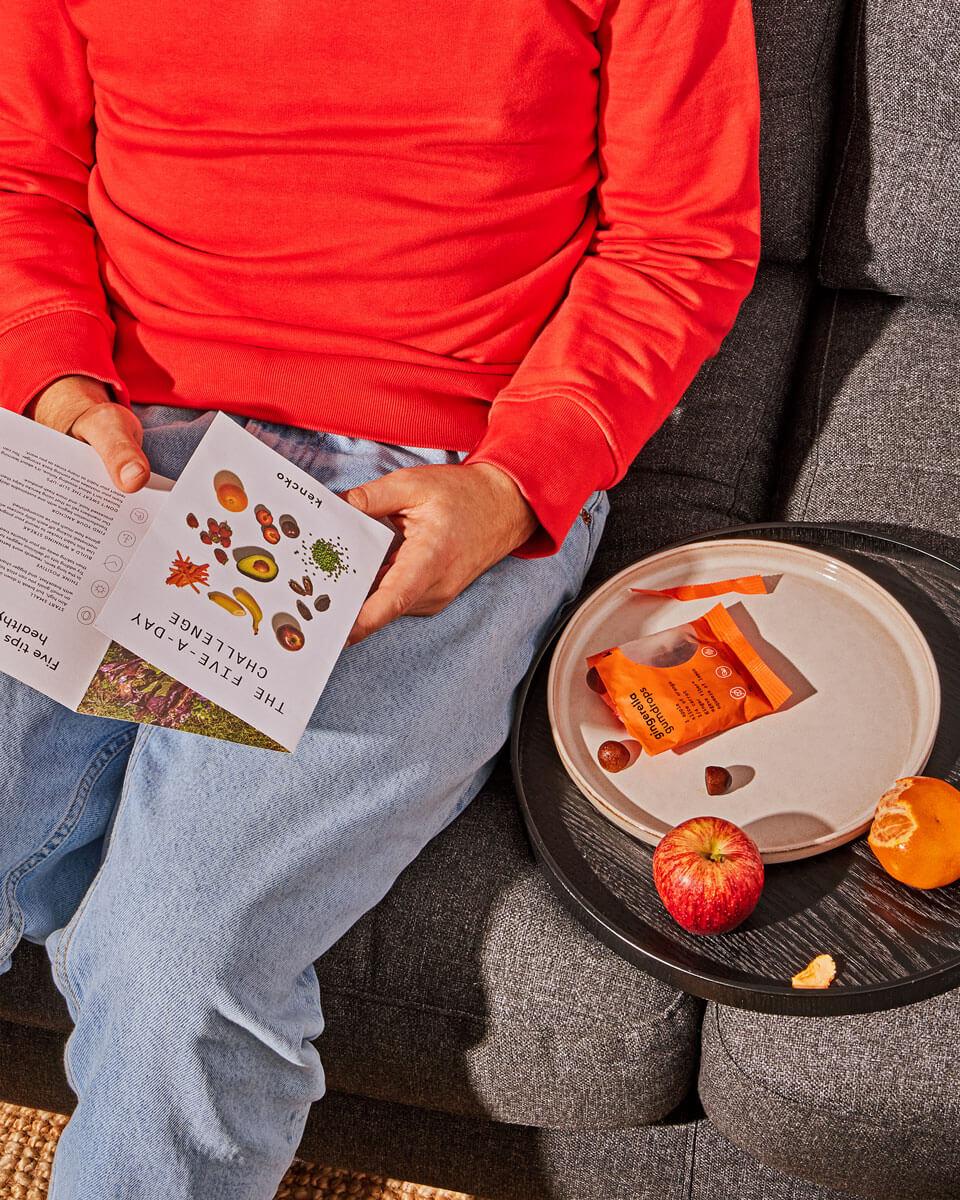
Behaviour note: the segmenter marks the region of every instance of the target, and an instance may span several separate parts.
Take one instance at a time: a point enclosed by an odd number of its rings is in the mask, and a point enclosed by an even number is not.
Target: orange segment
[[[836,965],[834,959],[828,954],[821,954],[816,957],[801,971],[792,977],[791,981],[793,988],[804,989],[820,989],[827,988],[832,982],[836,975]]]
[[[960,879],[960,792],[945,781],[928,777],[910,777],[899,781],[880,799],[867,841],[881,865],[892,877],[909,886],[925,889],[948,885]]]
[[[909,802],[897,799],[882,799],[878,806],[870,833],[871,845],[887,848],[906,846],[919,827],[919,823]]]

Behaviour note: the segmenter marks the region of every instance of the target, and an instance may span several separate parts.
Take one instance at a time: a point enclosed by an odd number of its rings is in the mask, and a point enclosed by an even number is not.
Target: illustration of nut
[[[314,616],[303,600],[298,600],[296,606],[298,611],[305,620],[312,620]]]
[[[319,612],[323,612],[330,608],[330,597],[326,594],[322,594],[317,596],[314,602],[314,608]]]

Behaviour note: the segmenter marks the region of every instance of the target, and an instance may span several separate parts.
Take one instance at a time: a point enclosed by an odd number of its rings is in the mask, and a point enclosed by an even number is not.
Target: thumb
[[[147,482],[150,472],[149,463],[141,448],[142,426],[130,409],[115,403],[93,405],[82,413],[73,423],[69,431],[71,435],[89,444],[99,455],[117,489],[128,494],[137,491]]]
[[[409,507],[416,502],[416,484],[409,471],[402,468],[341,493],[341,497],[354,507],[372,517],[386,517]]]

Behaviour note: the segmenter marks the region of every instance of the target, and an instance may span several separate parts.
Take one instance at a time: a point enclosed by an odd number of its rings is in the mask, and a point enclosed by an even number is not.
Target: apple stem
[[[715,850],[710,852],[709,857],[710,861],[717,863],[721,863],[725,860],[725,856],[721,851]]]

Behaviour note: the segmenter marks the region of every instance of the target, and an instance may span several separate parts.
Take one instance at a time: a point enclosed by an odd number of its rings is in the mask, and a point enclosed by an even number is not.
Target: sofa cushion
[[[895,1197],[899,1200],[948,1200],[957,1196],[960,1173],[960,1090],[957,1086],[956,1034],[960,1024],[960,992],[954,991],[929,1001],[871,1015],[822,1019],[762,1015],[710,1005],[705,1016],[699,1090],[708,1116],[724,1136],[770,1167],[867,1198]]]
[[[663,544],[714,527],[761,520],[768,517],[775,473],[775,452],[813,285],[808,268],[764,263],[734,325],[717,354],[707,361],[663,426],[642,451],[623,480],[610,492],[611,510],[588,580],[593,584]]]
[[[327,1029],[317,1043],[331,1089],[371,1098],[540,1127],[600,1129],[633,1126],[656,1120],[674,1108],[689,1091],[694,1076],[702,1005],[660,983],[615,956],[573,922],[546,887],[530,853],[504,762],[488,786],[466,811],[406,871],[389,895],[317,964]],[[52,982],[44,948],[24,942],[14,954],[10,971],[0,977],[0,1021],[61,1031],[71,1028],[65,1004]]]
[[[308,1160],[344,1165],[376,1175],[385,1175],[484,1196],[488,1200],[676,1200],[687,1197],[686,1181],[696,1123],[685,1119],[620,1130],[549,1130],[503,1125],[417,1108],[332,1094],[313,1108],[299,1153]]]
[[[821,1187],[816,1183],[765,1166],[727,1139],[708,1120],[698,1122],[693,1143],[691,1190],[684,1194],[684,1200],[811,1200],[843,1200],[849,1193]],[[884,1200],[895,1200],[889,1194]]]
[[[821,290],[815,304],[810,336],[788,426],[778,510],[786,519],[818,521],[864,521],[883,534],[901,535],[947,557],[960,557],[960,451],[953,433],[957,425],[960,366],[960,307],[885,296],[873,293]]]
[[[753,0],[761,97],[760,179],[762,200],[761,247],[765,259],[798,262],[806,258],[812,248],[818,204],[827,168],[835,93],[835,65],[844,0]]]
[[[331,1088],[366,1096],[531,1126],[554,1128],[617,1128],[657,1120],[676,1106],[691,1088],[702,1004],[669,988],[609,952],[567,915],[548,889],[529,850],[504,762],[489,785],[458,820],[415,861],[384,901],[321,960],[318,969],[329,1029],[318,1044]]]
[[[825,226],[819,261],[820,279],[832,287],[874,288],[898,295],[960,301],[960,92],[956,83],[960,70],[960,4],[955,0],[855,0],[845,43],[841,83],[842,106],[837,129],[838,164],[824,198]]]

